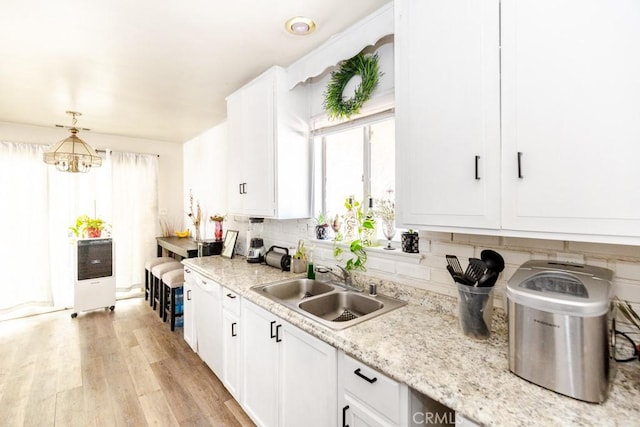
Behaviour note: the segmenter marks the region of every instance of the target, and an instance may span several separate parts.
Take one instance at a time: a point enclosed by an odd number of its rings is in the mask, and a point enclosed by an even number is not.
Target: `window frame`
[[[320,203],[321,207],[319,210],[317,204],[316,192],[318,191],[315,170],[317,163],[314,155],[313,163],[314,167],[313,194],[313,203],[315,212],[327,213],[326,192],[327,170],[327,144],[326,137],[333,134],[355,129],[361,127],[363,130],[363,153],[362,164],[363,168],[362,183],[362,193],[364,198],[370,196],[371,192],[371,156],[372,152],[371,147],[371,126],[377,123],[395,118],[395,109],[391,108],[380,112],[348,121],[332,126],[315,129],[311,133],[312,144],[316,144],[317,138],[321,138],[320,141],[321,172],[320,179],[321,189],[320,187],[321,198]],[[366,203],[363,209],[368,210]],[[315,146],[313,153],[317,153]]]

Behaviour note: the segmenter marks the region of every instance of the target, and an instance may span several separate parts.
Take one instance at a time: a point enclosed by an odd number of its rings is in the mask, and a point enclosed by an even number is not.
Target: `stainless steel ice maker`
[[[506,291],[509,338],[509,369],[517,375],[531,382],[565,395],[589,402],[604,402],[607,397],[614,370],[614,305],[611,300],[613,274],[611,270],[587,265],[562,263],[547,261],[528,261],[522,265],[508,282]]]

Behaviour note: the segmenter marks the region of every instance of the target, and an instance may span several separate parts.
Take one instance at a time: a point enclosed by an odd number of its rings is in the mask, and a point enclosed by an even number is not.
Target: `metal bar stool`
[[[156,266],[152,268],[152,290],[154,297],[152,306],[154,311],[159,304],[159,317],[163,317],[163,304],[164,302],[162,289],[163,289],[162,279],[163,275],[170,271],[181,269],[183,269],[183,265],[177,261],[173,260]]]
[[[177,293],[183,289],[184,277],[184,269],[168,271],[162,276],[163,290],[163,298],[164,302],[163,309],[163,321],[166,322],[168,316],[170,320],[170,330],[174,332],[176,317],[183,317],[183,309],[177,310],[177,306],[176,301]]]
[[[145,264],[145,300],[149,300],[149,305],[153,306],[154,297],[153,292],[152,279],[153,281],[151,272],[152,268],[160,264],[172,261],[176,261],[170,257],[158,257],[147,260]]]

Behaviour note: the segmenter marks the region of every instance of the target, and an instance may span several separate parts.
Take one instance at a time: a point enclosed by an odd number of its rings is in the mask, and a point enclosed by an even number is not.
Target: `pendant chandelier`
[[[81,116],[81,113],[72,111],[66,111],[66,113],[72,116],[72,125],[69,129],[71,135],[59,142],[52,145],[44,152],[43,157],[44,162],[48,164],[55,165],[57,170],[64,172],[70,172],[75,173],[80,172],[85,173],[91,170],[92,167],[99,167],[102,163],[102,159],[93,148],[77,136],[79,130],[76,126],[77,122],[76,116]]]

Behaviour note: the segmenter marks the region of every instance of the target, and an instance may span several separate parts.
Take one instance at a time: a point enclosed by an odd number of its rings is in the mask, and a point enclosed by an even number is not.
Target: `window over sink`
[[[365,206],[368,198],[379,199],[387,197],[390,191],[395,191],[395,120],[391,111],[327,128],[315,130],[313,143],[314,155],[314,213],[325,212],[329,218],[334,218],[336,214],[344,214],[345,210],[344,203],[346,198],[352,195]],[[379,226],[377,238],[384,239]]]

